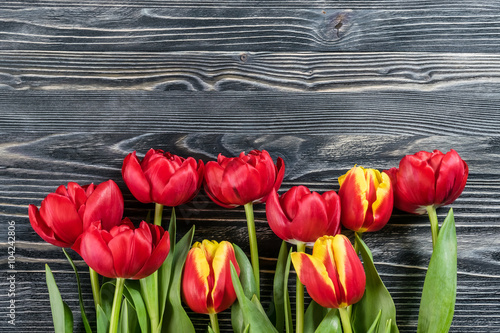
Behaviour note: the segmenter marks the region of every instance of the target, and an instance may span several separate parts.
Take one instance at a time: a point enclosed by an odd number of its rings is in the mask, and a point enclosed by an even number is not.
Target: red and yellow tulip
[[[230,270],[230,262],[232,262],[239,276],[240,271],[239,266],[236,260],[234,249],[231,243],[224,241],[219,243],[215,241],[203,240],[203,242],[196,242],[188,253],[184,268],[182,279],[182,293],[184,301],[194,312],[206,314],[211,314],[218,313],[226,309],[232,305],[236,299],[236,294],[233,287]]]
[[[341,221],[343,226],[357,232],[376,231],[380,230],[388,221],[392,213],[393,207],[393,191],[390,178],[385,172],[380,172],[375,169],[367,169],[355,166],[344,175],[338,178],[340,186],[339,194],[341,203]]]
[[[312,299],[322,306],[328,308],[344,308],[359,301],[364,294],[366,282],[366,278],[363,266],[348,238],[343,235],[339,234],[335,236],[325,236],[318,239],[314,245],[312,255],[299,252],[295,252],[291,254],[291,259],[300,280],[306,287],[308,292]]]

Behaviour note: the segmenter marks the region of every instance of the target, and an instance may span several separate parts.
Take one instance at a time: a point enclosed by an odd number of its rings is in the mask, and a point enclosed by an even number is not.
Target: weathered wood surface
[[[500,7],[497,1],[468,2],[428,1],[204,1],[67,1],[61,0],[23,1],[7,0],[0,3],[0,266],[4,277],[0,283],[0,332],[46,332],[52,330],[49,302],[44,280],[44,263],[50,263],[63,294],[79,320],[74,276],[61,251],[41,240],[30,228],[26,210],[29,203],[39,205],[42,199],[60,185],[73,180],[82,184],[115,179],[125,194],[126,214],[138,223],[152,207],[138,203],[127,190],[119,174],[123,158],[134,149],[143,155],[151,146],[210,161],[220,153],[230,156],[255,148],[268,150],[273,157],[281,156],[286,162],[286,176],[281,191],[302,183],[317,191],[338,190],[337,178],[355,164],[382,169],[396,166],[401,156],[423,150],[455,148],[470,165],[469,182],[462,196],[454,203],[458,240],[458,296],[452,332],[500,332],[500,178],[498,173],[500,160]],[[415,332],[420,293],[432,247],[427,218],[396,212],[384,230],[365,236],[379,270],[396,302],[401,332]],[[222,210],[201,193],[193,202],[178,209],[180,234],[196,224],[196,239],[210,238],[235,242],[248,251],[243,209]],[[263,275],[263,295],[269,292],[279,241],[266,224],[264,205],[258,205],[256,215]],[[16,222],[16,327],[7,324],[7,221]],[[195,316],[196,327],[202,332],[209,321],[204,316]],[[83,261],[77,260],[84,283],[89,282]],[[228,315],[222,315],[222,329],[231,331]],[[444,219],[447,209],[438,210],[440,220]],[[85,297],[92,299],[87,283]]]

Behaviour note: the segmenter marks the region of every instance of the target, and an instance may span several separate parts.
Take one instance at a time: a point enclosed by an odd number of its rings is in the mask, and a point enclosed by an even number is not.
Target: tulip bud
[[[335,236],[325,236],[320,238],[315,242],[312,255],[301,252],[295,252],[291,254],[291,260],[301,283],[306,286],[308,293],[312,299],[322,306],[328,308],[344,308],[361,300],[365,290],[366,278],[363,266],[348,238],[343,235],[339,234]]]
[[[109,231],[103,230],[100,222],[94,222],[81,236],[75,243],[72,249],[79,253],[89,267],[105,277],[114,278],[141,279],[150,275],[156,271],[164,262],[169,252],[170,246],[169,234],[160,226],[147,223],[142,221],[139,228],[135,229],[129,218],[125,218],[120,225],[114,227]]]
[[[342,209],[341,218],[342,225],[347,228],[357,232],[376,231],[380,230],[387,223],[391,216],[393,208],[393,191],[390,178],[386,173],[373,169],[366,169],[355,166],[344,175],[338,178],[340,186],[339,194]]]
[[[181,157],[159,150],[150,149],[141,162],[134,152],[126,156],[123,163],[122,170],[122,176],[129,189],[136,199],[143,203],[149,203],[153,202],[167,206],[174,207],[185,203],[193,199],[200,189],[203,179],[204,165],[201,159],[197,164],[195,159],[191,157],[185,159]]]
[[[468,166],[466,162],[461,159],[459,155],[455,150],[451,149],[450,151],[444,154],[438,150],[431,152],[421,151],[413,155],[407,155],[400,160],[399,168],[393,168],[387,171],[391,179],[394,189],[394,199],[396,208],[408,212],[418,214],[423,214],[427,212],[426,206],[434,206],[435,208],[453,203],[460,195],[465,187],[468,176]]]
[[[218,313],[226,309],[232,305],[236,299],[236,294],[233,287],[230,270],[230,262],[232,262],[239,276],[240,271],[232,244],[226,241],[219,242],[204,240],[202,243],[196,242],[188,253],[184,268],[182,279],[182,292],[184,301],[194,312],[206,314],[211,314]]]
[[[110,180],[97,185],[97,187],[92,184],[83,187],[73,182],[68,183],[67,189],[64,185],[59,186],[55,192],[50,194],[42,201],[40,210],[34,205],[29,205],[29,217],[32,227],[39,236],[46,241],[54,245],[61,247],[71,247],[80,235],[95,221],[101,221],[103,229],[109,230],[113,227],[121,222],[124,209],[124,201],[120,190],[114,181]]]
[[[300,242],[311,245],[320,237],[324,235],[337,235],[340,231],[340,203],[339,196],[333,191],[327,191],[321,195],[315,192],[311,192],[307,187],[303,186],[292,187],[292,188],[279,197],[276,191],[271,192],[266,203],[266,214],[269,225],[275,234],[282,239],[293,244]]]
[[[251,203],[258,203],[265,202],[269,194],[272,190],[278,190],[283,180],[284,174],[284,164],[282,159],[278,158],[276,166],[267,151],[252,150],[247,156],[242,152],[239,157],[228,158],[219,154],[217,162],[211,161],[206,164],[205,173],[205,182],[204,187],[207,194],[214,202],[223,207],[230,208]]]

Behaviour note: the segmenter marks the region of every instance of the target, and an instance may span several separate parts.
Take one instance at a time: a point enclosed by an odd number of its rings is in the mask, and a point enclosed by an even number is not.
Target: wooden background
[[[338,190],[337,178],[355,164],[381,169],[397,166],[402,156],[422,150],[457,150],[470,166],[470,178],[462,196],[454,203],[458,240],[458,290],[456,310],[451,332],[500,332],[500,173],[500,5],[498,1],[354,0],[327,1],[147,0],[3,0],[0,4],[0,270],[0,332],[46,332],[52,330],[48,295],[44,279],[44,263],[51,265],[64,298],[72,308],[80,331],[79,314],[74,276],[60,249],[43,242],[28,224],[27,205],[39,203],[58,186],[73,180],[81,184],[115,179],[125,194],[126,215],[138,222],[152,206],[137,203],[121,181],[120,168],[126,154],[136,149],[140,156],[153,147],[210,161],[220,152],[230,157],[255,148],[268,150],[274,158],[281,156],[286,162],[286,175],[281,191],[303,183],[315,191]],[[382,231],[365,236],[378,268],[396,303],[400,332],[415,332],[421,290],[432,247],[428,219],[395,211],[390,222]],[[243,209],[223,209],[213,204],[201,193],[194,201],[178,210],[180,234],[196,224],[196,239],[233,240],[248,252],[246,228]],[[280,242],[266,224],[264,205],[257,205],[256,211],[264,294],[268,293]],[[16,222],[16,327],[7,324],[8,301],[7,222]],[[201,333],[207,325],[207,318],[197,315],[193,321]],[[89,276],[82,261],[73,253],[85,284]],[[228,316],[222,315],[221,328],[231,331]],[[437,212],[441,222],[448,209],[442,208]],[[87,284],[84,297],[92,298]]]

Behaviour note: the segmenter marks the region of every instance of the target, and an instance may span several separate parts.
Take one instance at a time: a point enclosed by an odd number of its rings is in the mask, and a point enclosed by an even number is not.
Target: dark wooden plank
[[[205,133],[306,134],[310,133],[321,134],[443,135],[475,135],[498,136],[500,132],[500,95],[487,93],[442,92],[380,92],[328,93],[245,92],[201,92],[195,94],[191,92],[164,92],[88,91],[84,92],[50,91],[8,91],[0,91],[0,133],[43,133],[86,132],[123,133],[125,128],[128,133],[172,132],[183,133]]]
[[[0,56],[0,88],[20,90],[52,90],[56,89],[77,90],[172,90],[195,91],[250,91],[329,92],[378,91],[397,90],[449,92],[458,90],[468,93],[472,91],[494,92],[500,89],[500,58],[499,54],[419,53],[385,52],[373,53],[341,53],[329,52],[317,53],[217,52],[123,53],[11,51],[1,51]]]
[[[278,7],[273,8],[219,7],[205,7],[169,8],[124,6],[110,8],[106,6],[84,7],[63,6],[68,2],[56,2],[59,6],[25,6],[21,8],[11,9],[0,6],[0,48],[4,50],[89,51],[198,51],[202,50],[213,51],[366,51],[498,52],[500,43],[500,24],[497,19],[500,15],[498,6],[483,7],[464,3],[416,9],[406,9],[404,2],[399,2],[400,9],[354,9],[337,7],[293,9]]]
[[[496,137],[449,136],[323,135],[267,135],[150,134],[134,136],[129,133],[116,134],[103,132],[48,135],[41,132],[14,136],[4,135],[1,142],[0,189],[0,234],[5,235],[7,221],[16,221],[16,262],[19,306],[17,332],[51,331],[49,303],[43,279],[43,265],[48,262],[54,270],[64,298],[69,302],[78,318],[77,298],[73,275],[60,250],[43,242],[30,228],[27,216],[27,204],[37,204],[59,185],[70,181],[99,183],[109,178],[115,179],[124,192],[127,215],[137,222],[144,217],[152,206],[141,204],[134,200],[120,179],[120,167],[125,154],[136,149],[141,155],[151,147],[160,148],[185,156],[191,155],[206,161],[214,159],[219,151],[230,156],[254,148],[268,150],[272,155],[284,157],[287,172],[281,192],[297,184],[304,184],[317,191],[338,190],[337,177],[356,164],[383,169],[396,165],[402,155],[422,150],[455,148],[470,165],[469,181],[463,195],[452,205],[456,215],[459,253],[457,306],[452,332],[492,332],[500,329],[500,287],[498,223],[500,195],[500,180],[496,172],[500,146]],[[381,232],[365,235],[365,239],[372,250],[378,269],[393,295],[398,309],[398,321],[402,332],[415,332],[419,297],[431,248],[430,232],[427,219],[396,211],[389,224]],[[238,243],[244,250],[248,251],[243,209],[222,209],[212,203],[201,193],[193,202],[178,209],[180,235],[196,224],[196,241],[204,238],[225,239]],[[258,205],[255,210],[261,253],[264,294],[269,293],[279,242],[267,225],[264,205]],[[207,318],[194,315],[195,325],[202,332],[207,323]],[[88,275],[81,260],[76,260],[84,281],[88,282]],[[230,332],[228,313],[222,315],[222,327]],[[439,209],[439,219],[443,219],[447,209]],[[6,245],[4,240],[0,240],[0,249],[5,253]],[[471,307],[481,315],[471,316]],[[1,280],[0,288],[6,288],[6,282]],[[86,283],[85,295],[91,297]],[[5,315],[5,308],[1,308],[0,315]],[[7,264],[3,256],[0,264]]]

